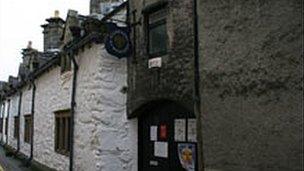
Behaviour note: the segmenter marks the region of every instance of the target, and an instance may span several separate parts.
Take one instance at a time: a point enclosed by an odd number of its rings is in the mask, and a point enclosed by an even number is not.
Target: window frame
[[[4,120],[2,116],[0,119],[0,133],[3,134],[3,124]]]
[[[31,128],[33,123],[32,120],[32,115],[30,114],[26,115],[24,115],[24,142],[30,144],[32,141],[32,128]]]
[[[17,139],[19,135],[20,131],[20,117],[19,116],[15,116],[14,119],[14,135],[13,135],[15,139]]]
[[[5,118],[5,130],[4,135],[8,135],[8,125],[9,119],[7,115]]]
[[[147,43],[147,47],[146,47],[149,58],[159,57],[164,56],[168,54],[168,47],[169,49],[168,42],[169,39],[168,34],[167,19],[168,13],[167,9],[164,7],[161,8],[147,13],[146,14],[146,32],[147,36],[146,37]],[[151,49],[150,46],[150,34],[151,30],[161,25],[165,25],[166,31],[166,39],[165,37],[166,43],[166,49],[163,51],[156,52],[154,53],[150,53]],[[157,13],[160,13],[160,16],[157,16]],[[155,20],[153,21],[151,23],[151,20]],[[156,16],[153,16],[154,15]]]
[[[57,111],[53,113],[55,113],[54,119],[55,119],[54,125],[55,123],[54,130],[54,151],[57,153],[67,156],[69,156],[70,150],[70,134],[71,128],[70,130],[71,124],[71,117],[70,110],[65,110],[61,111]]]

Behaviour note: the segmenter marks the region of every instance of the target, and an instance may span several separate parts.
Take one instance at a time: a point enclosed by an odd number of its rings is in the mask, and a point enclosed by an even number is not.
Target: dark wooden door
[[[139,171],[187,171],[182,166],[179,158],[178,151],[178,143],[188,143],[187,138],[183,141],[176,141],[174,136],[175,130],[174,126],[175,124],[175,120],[178,119],[185,120],[187,124],[187,119],[194,118],[193,114],[184,108],[179,106],[172,103],[166,103],[168,104],[155,105],[154,107],[150,108],[143,113],[139,121]],[[157,136],[155,138],[155,131],[156,133]],[[194,141],[193,144],[196,145]]]

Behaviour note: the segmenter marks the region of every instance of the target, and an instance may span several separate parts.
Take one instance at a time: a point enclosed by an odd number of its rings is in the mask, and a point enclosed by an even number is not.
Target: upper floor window
[[[167,54],[168,35],[167,34],[167,24],[166,17],[167,13],[165,9],[162,9],[155,12],[151,13],[148,14],[148,29],[147,27],[148,35],[148,53],[150,57],[162,56],[163,55]]]
[[[69,56],[70,55],[62,55],[61,58],[61,73],[63,73],[67,71],[71,71],[71,60]]]

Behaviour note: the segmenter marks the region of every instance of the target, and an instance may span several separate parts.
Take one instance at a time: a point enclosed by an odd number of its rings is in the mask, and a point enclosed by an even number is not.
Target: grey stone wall
[[[58,51],[60,47],[62,44],[61,37],[63,33],[64,21],[60,18],[50,18],[46,20],[48,23],[44,25],[42,25],[43,29],[44,41],[44,52],[51,51]]]
[[[129,116],[132,116],[134,111],[144,104],[154,100],[165,99],[175,101],[191,110],[193,109],[193,103],[192,99],[193,95],[193,83],[194,77],[193,73],[194,49],[192,7],[192,1],[186,0],[172,1],[168,1],[167,29],[168,39],[169,39],[168,54],[162,57],[162,68],[148,68],[147,42],[146,23],[145,17],[142,13],[142,10],[146,7],[156,2],[156,1],[151,2],[142,0],[129,1],[130,5],[130,17],[131,22],[135,22],[131,11],[137,10],[136,21],[140,21],[142,25],[138,25],[131,31],[131,37],[133,37],[134,31],[136,29],[136,56],[128,59],[128,112]]]
[[[301,17],[304,13],[301,9],[302,0],[273,0],[245,1],[241,0],[231,1],[209,0],[198,0],[200,42],[201,106],[202,111],[203,135],[205,167],[220,170],[297,171],[303,170],[303,98],[303,55],[301,49],[301,38],[303,38],[303,31]]]

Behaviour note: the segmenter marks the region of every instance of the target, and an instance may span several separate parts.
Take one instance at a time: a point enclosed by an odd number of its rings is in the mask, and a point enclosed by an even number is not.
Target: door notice
[[[151,126],[150,129],[150,141],[157,141],[157,126]]]
[[[181,142],[185,141],[186,137],[186,119],[175,119],[174,122],[174,140],[177,141],[181,141]]]
[[[168,143],[166,142],[156,142],[158,141],[154,142],[154,156],[157,157],[168,158]]]
[[[197,138],[196,125],[196,119],[188,119],[188,141],[191,142],[197,142]]]

